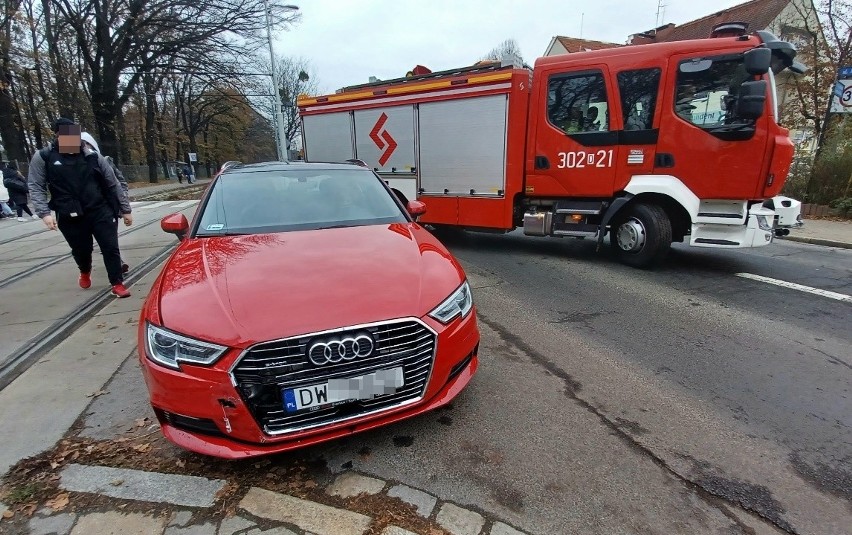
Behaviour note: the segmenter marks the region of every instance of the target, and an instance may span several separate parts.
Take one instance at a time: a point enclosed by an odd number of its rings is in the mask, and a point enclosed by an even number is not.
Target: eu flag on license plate
[[[285,389],[284,392],[284,400],[285,408],[287,412],[294,412],[298,410],[298,409],[293,389]]]

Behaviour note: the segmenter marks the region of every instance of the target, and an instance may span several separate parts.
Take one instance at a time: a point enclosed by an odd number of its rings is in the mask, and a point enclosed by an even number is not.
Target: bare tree
[[[73,31],[87,80],[95,123],[103,151],[107,154],[115,154],[117,146],[116,118],[121,116],[123,106],[128,102],[145,73],[155,70],[165,59],[175,57],[188,59],[213,58],[220,54],[246,55],[257,47],[266,24],[263,0],[50,0],[55,2],[64,20]],[[275,0],[270,0],[274,24],[296,20],[299,16],[286,10]]]
[[[22,122],[15,92],[15,82],[11,54],[13,41],[14,21],[18,14],[20,7],[21,0],[3,0],[2,5],[3,10],[0,14],[0,132],[7,157],[11,160],[22,160],[28,157]]]
[[[281,103],[284,122],[284,136],[287,148],[291,149],[300,132],[300,120],[296,103],[299,96],[318,93],[318,79],[311,64],[306,58],[298,57],[283,57],[278,60],[278,74],[277,93]],[[269,62],[262,59],[256,59],[254,63],[254,70],[267,76],[252,78],[249,90],[256,97],[251,99],[252,105],[261,114],[274,120],[274,97],[270,92],[271,71]]]
[[[798,0],[790,3],[792,17],[782,23],[781,37],[794,43],[798,48],[800,60],[808,66],[808,72],[801,76],[784,75],[780,83],[783,87],[785,99],[782,103],[782,119],[785,125],[795,128],[803,128],[812,132],[817,140],[817,156],[823,147],[831,118],[830,90],[837,77],[838,67],[848,65],[852,57],[852,33],[850,29],[852,5],[848,0],[825,0],[817,6],[807,0]]]
[[[523,58],[521,52],[520,47],[514,39],[506,39],[494,48],[490,50],[487,54],[481,57],[480,60],[501,60],[506,57],[516,56],[523,63]]]

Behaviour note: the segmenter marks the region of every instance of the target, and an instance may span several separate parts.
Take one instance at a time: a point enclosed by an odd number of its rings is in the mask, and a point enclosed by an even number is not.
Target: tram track
[[[13,237],[0,240],[0,246],[10,243],[33,236],[47,232],[49,232],[49,229],[44,228],[38,230],[29,232]]]
[[[71,252],[62,255],[53,257],[36,265],[0,280],[0,289],[4,288],[18,281],[44,270],[65,260],[72,258]],[[159,222],[159,218],[154,220],[134,226],[128,230],[119,233],[119,237],[125,236]],[[48,232],[46,230],[39,232]]]
[[[0,363],[0,391],[7,386],[45,354],[51,350],[78,328],[93,317],[115,298],[110,292],[110,288],[104,288],[72,311],[56,321],[23,344],[6,358],[4,362]],[[159,266],[172,252],[177,244],[171,244],[161,249],[134,268],[130,270],[125,278],[125,284],[130,287]]]

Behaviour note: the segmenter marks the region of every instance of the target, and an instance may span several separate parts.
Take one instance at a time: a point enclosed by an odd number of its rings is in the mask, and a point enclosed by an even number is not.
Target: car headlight
[[[759,228],[762,230],[772,230],[772,226],[771,226],[767,217],[765,216],[759,215],[757,216],[756,216]]]
[[[428,314],[429,316],[445,324],[448,323],[458,316],[464,317],[471,311],[473,304],[473,300],[471,291],[468,282],[466,281],[458,288],[444,301]]]
[[[211,365],[225,353],[227,347],[197,340],[181,335],[147,322],[146,327],[147,353],[148,358],[161,365],[174,369],[180,369],[180,363],[186,363],[204,365]]]

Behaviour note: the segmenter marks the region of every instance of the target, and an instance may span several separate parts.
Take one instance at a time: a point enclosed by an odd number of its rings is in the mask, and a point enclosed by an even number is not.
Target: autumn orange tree
[[[849,194],[849,181],[852,170],[852,148],[849,143],[852,133],[852,122],[848,125],[847,114],[832,113],[830,96],[837,81],[839,68],[852,65],[852,0],[822,0],[816,4],[808,0],[796,0],[790,3],[789,20],[782,25],[781,37],[797,45],[800,61],[807,65],[809,71],[801,76],[783,76],[779,81],[784,98],[781,103],[782,123],[799,133],[800,147],[813,147],[814,151],[800,151],[784,192],[808,202],[827,203]]]

